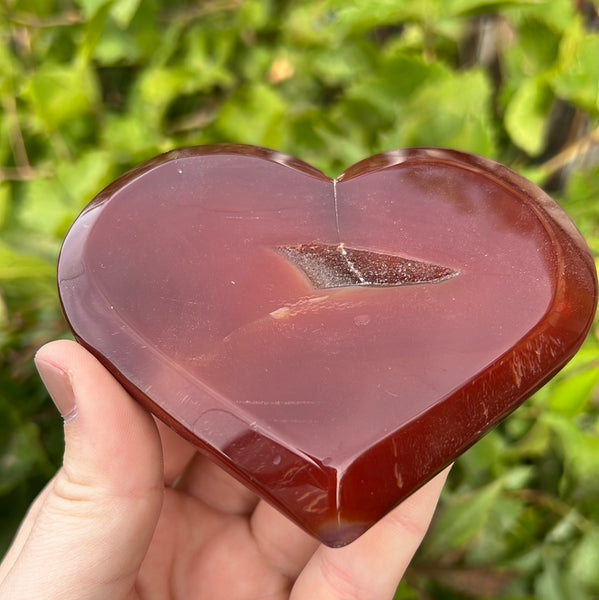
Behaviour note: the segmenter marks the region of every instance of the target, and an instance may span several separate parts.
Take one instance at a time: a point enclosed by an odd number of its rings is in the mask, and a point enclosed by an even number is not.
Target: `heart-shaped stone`
[[[109,185],[85,209],[67,235],[60,256],[58,274],[60,296],[67,319],[77,339],[99,357],[135,399],[310,533],[332,547],[350,542],[482,436],[559,370],[579,348],[592,322],[597,296],[594,263],[581,237],[561,209],[538,188],[506,168],[479,157],[446,150],[418,149],[385,153],[357,163],[334,181],[308,165],[283,154],[246,146],[210,146],[173,151],[148,162]]]

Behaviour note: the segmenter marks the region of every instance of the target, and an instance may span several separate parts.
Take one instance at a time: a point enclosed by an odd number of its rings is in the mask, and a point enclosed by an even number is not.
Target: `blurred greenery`
[[[31,367],[33,353],[44,341],[68,335],[57,301],[53,271],[62,236],[82,207],[110,180],[144,159],[177,146],[223,142],[261,144],[296,156],[333,175],[372,153],[414,145],[445,146],[485,155],[504,163],[544,186],[568,211],[597,256],[599,252],[599,13],[597,3],[584,0],[378,0],[173,0],[0,0],[0,554],[4,551],[30,501],[59,465],[62,451],[61,423]],[[599,341],[596,327],[579,353],[560,375],[457,461],[430,535],[396,594],[397,599],[505,598],[512,600],[584,600],[599,597]]]

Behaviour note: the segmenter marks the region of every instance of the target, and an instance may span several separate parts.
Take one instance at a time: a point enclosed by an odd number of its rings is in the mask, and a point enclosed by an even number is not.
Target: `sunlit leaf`
[[[236,93],[223,105],[218,119],[215,124],[222,133],[224,141],[232,141],[272,147],[276,147],[278,142],[280,127],[286,111],[286,106],[284,101],[277,92],[265,85],[254,84],[253,86],[241,89]]]
[[[11,207],[11,192],[9,184],[5,182],[0,182],[0,232],[7,223],[7,221]]]
[[[68,65],[46,64],[36,70],[26,84],[24,95],[31,104],[33,109],[41,121],[48,130],[52,131],[64,124],[88,114],[97,107],[99,99],[99,89],[95,73],[86,63],[77,62]]]
[[[591,393],[599,381],[599,367],[592,367],[575,374],[561,381],[552,388],[549,404],[549,408],[554,411],[566,415],[573,416],[580,413],[585,409],[590,398]]]
[[[125,29],[130,23],[138,9],[141,0],[115,0],[110,7],[110,14],[111,16],[120,28]]]
[[[506,129],[514,142],[531,156],[536,156],[541,152],[545,139],[548,111],[552,101],[552,95],[544,80],[536,78],[524,81],[517,91],[507,107],[505,118]]]
[[[570,561],[570,567],[573,577],[588,587],[590,591],[596,594],[599,593],[599,570],[596,565],[599,565],[599,528],[594,528],[587,533],[571,554]]]
[[[271,8],[271,2],[266,2],[263,0],[245,0],[240,3],[239,10],[237,14],[237,19],[241,28],[246,29],[258,29],[263,27],[270,22],[272,9]]]
[[[104,3],[91,17],[86,24],[84,41],[81,45],[81,54],[82,60],[87,61],[93,56],[94,51],[101,39],[103,34],[110,7],[110,3]]]
[[[129,114],[125,116],[116,114],[107,115],[101,134],[103,147],[108,151],[115,162],[123,163],[130,166],[148,159],[154,154],[170,149],[170,144],[165,144],[165,140],[156,129],[155,122],[149,122],[143,113],[139,114]]]
[[[543,569],[536,579],[535,586],[536,597],[545,600],[570,600],[571,596],[567,595],[561,565],[558,564],[556,560],[552,558],[547,558],[543,567]]]
[[[85,15],[86,19],[90,19],[94,17],[104,6],[113,2],[113,0],[74,0],[75,4],[79,6]]]
[[[23,255],[17,252],[0,242],[0,282],[11,280],[17,280],[38,279],[42,277],[53,277],[54,273],[53,265],[31,256]]]
[[[473,71],[448,75],[425,85],[403,106],[398,109],[395,128],[382,136],[382,145],[387,149],[398,147],[421,146],[435,146],[448,147],[493,157],[495,150],[494,135],[490,115],[491,86],[485,74],[479,71]]]
[[[105,151],[91,151],[83,154],[74,161],[60,164],[54,177],[27,182],[19,213],[20,222],[25,227],[34,231],[62,238],[71,223],[86,203],[105,185],[109,182],[111,159]]]
[[[362,2],[358,0],[329,0],[327,7],[332,13],[331,19],[343,29],[351,31],[370,29],[377,26],[401,24],[407,20],[434,21],[443,11],[445,3],[440,0],[409,0],[399,3],[393,0],[384,0],[376,3]]]
[[[576,10],[576,4],[569,0],[551,0],[550,2],[542,0],[528,6],[523,6],[519,11],[518,9],[510,11],[516,18],[518,17],[522,20],[528,20],[533,19],[544,23],[560,32],[568,28],[577,19]],[[539,40],[540,45],[544,44],[544,40]]]
[[[599,115],[599,59],[599,34],[592,34],[584,32],[573,26],[568,32],[561,45],[560,52],[560,60],[557,71],[551,80],[557,95],[577,105],[595,115]]]
[[[525,7],[542,5],[546,0],[452,0],[451,7],[452,14],[457,15],[461,15],[482,14],[503,9],[521,6]]]

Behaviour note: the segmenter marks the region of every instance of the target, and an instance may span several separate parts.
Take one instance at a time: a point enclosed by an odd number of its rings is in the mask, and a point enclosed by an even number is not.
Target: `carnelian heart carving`
[[[103,190],[81,214],[66,237],[59,260],[59,291],[65,315],[77,339],[99,357],[132,395],[182,435],[322,542],[336,547],[352,541],[399,502],[443,468],[557,372],[579,348],[591,324],[598,296],[594,264],[583,240],[562,211],[540,189],[504,167],[481,158],[448,150],[418,149],[385,153],[358,163],[334,181],[308,165],[279,153],[246,146],[211,146],[171,151],[128,173]]]

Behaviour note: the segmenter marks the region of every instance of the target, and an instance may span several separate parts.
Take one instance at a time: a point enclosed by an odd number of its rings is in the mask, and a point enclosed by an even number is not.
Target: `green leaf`
[[[133,121],[141,117],[148,127],[153,128],[155,132],[159,133],[163,117],[170,104],[183,97],[191,95],[203,89],[209,89],[219,84],[224,87],[230,84],[230,77],[217,66],[206,63],[205,67],[194,70],[182,67],[152,67],[145,70],[139,77],[133,87],[130,100],[130,117]]]
[[[25,183],[22,201],[19,206],[18,219],[23,228],[57,238],[63,222],[70,216],[69,203],[69,196],[56,178],[36,179]]]
[[[0,231],[6,226],[11,207],[11,192],[9,184],[6,182],[0,182]]]
[[[505,126],[510,136],[514,142],[531,156],[537,156],[543,148],[549,108],[553,99],[550,89],[541,77],[527,80],[519,87],[508,105],[505,116]]]
[[[502,482],[498,480],[471,494],[466,495],[444,506],[440,514],[434,520],[433,533],[434,547],[426,545],[427,553],[441,555],[452,550],[463,549],[471,543],[482,531],[489,519],[494,506],[498,499],[503,486]]]
[[[532,19],[543,23],[550,27],[556,31],[561,32],[570,27],[577,17],[577,11],[576,4],[569,0],[552,0],[550,1],[542,0],[529,6],[524,6],[520,9],[511,9],[509,15],[515,21],[522,20],[526,21]],[[544,45],[544,40],[537,40],[539,44]]]
[[[232,32],[222,32],[218,35],[202,26],[198,25],[189,29],[187,34],[179,45],[183,46],[182,64],[186,70],[186,78],[195,85],[187,87],[190,91],[208,91],[216,87],[230,89],[236,80],[236,76],[230,70],[227,64],[235,53],[238,40]],[[253,74],[247,73],[247,61],[251,60],[259,47],[252,47],[243,53],[243,66],[247,76],[253,75],[257,80],[264,72]],[[270,61],[272,56],[268,52]]]
[[[113,0],[74,0],[75,4],[81,9],[87,21],[91,19],[106,5],[112,3]]]
[[[85,63],[80,61],[69,65],[61,65],[48,63],[43,65],[34,73],[26,84],[23,95],[31,104],[34,111],[48,131],[54,131],[62,125],[81,117],[89,115],[98,105],[100,94],[97,80],[94,71]]]
[[[81,47],[81,53],[80,51],[81,60],[86,61],[90,60],[97,46],[101,39],[109,12],[110,6],[107,2],[88,20],[85,29],[85,37]]]
[[[447,147],[493,157],[496,152],[490,111],[491,89],[488,79],[482,71],[475,70],[461,73],[451,73],[422,87],[404,106],[399,105],[396,120],[396,127],[381,136],[381,148],[388,149],[415,146],[432,146]]]
[[[261,29],[270,23],[272,10],[271,2],[263,0],[244,0],[240,5],[237,14],[237,18],[240,28],[244,30],[253,29]]]
[[[521,6],[525,7],[534,6],[538,6],[545,3],[545,0],[452,0],[449,4],[453,15],[462,15],[485,14],[493,12],[497,12],[508,8]]]
[[[527,433],[517,442],[508,448],[519,460],[532,457],[541,457],[546,455],[549,451],[551,447],[551,431],[549,426],[541,420],[536,420]]]
[[[572,597],[568,596],[565,587],[561,566],[553,557],[545,560],[543,571],[535,580],[535,586],[536,598],[541,598],[544,600],[572,600]]]
[[[352,83],[347,92],[347,99],[357,100],[371,105],[377,112],[392,120],[395,117],[399,106],[410,102],[411,98],[427,85],[433,87],[452,75],[440,63],[428,63],[420,57],[411,56],[401,53],[380,60],[373,71]]]
[[[30,230],[61,238],[84,205],[110,181],[112,159],[106,151],[89,151],[71,163],[63,162],[54,177],[46,179],[36,179],[26,183],[25,190],[18,214],[21,225]]]
[[[331,19],[340,30],[355,32],[359,32],[383,26],[396,25],[408,20],[429,21],[436,21],[444,11],[446,4],[441,0],[409,0],[399,3],[395,0],[380,0],[376,3],[364,2],[357,0],[329,0],[326,7],[331,13]]]
[[[463,478],[470,485],[475,485],[480,481],[487,477],[489,473],[497,474],[497,470],[500,466],[501,458],[504,454],[506,449],[502,438],[496,430],[492,430],[458,459],[459,468],[463,471]]]
[[[599,477],[599,439],[594,432],[584,431],[579,427],[568,417],[554,413],[546,412],[541,415],[540,419],[548,425],[559,441],[564,458],[564,465],[570,475],[576,480],[594,479]]]
[[[14,69],[15,71],[14,58],[10,52],[10,46],[6,39],[7,35],[0,37],[0,97],[4,97],[5,94],[14,94],[13,84],[14,86]]]
[[[54,276],[54,266],[46,262],[35,257],[20,254],[0,241],[0,282],[23,280],[39,280],[43,278],[53,280]]]
[[[589,589],[599,594],[599,570],[597,567],[599,564],[599,530],[594,528],[587,532],[571,554],[569,562],[570,564],[570,571],[574,579],[585,585]]]
[[[137,8],[134,13],[127,13],[134,8],[130,5],[126,6],[117,4],[118,8],[113,4],[109,5],[109,18],[105,21],[105,26],[94,53],[94,59],[98,61],[103,65],[129,65],[146,66],[151,62],[159,62],[165,55],[163,44],[169,37],[172,27],[160,22],[159,3],[149,0],[138,3]],[[130,15],[131,21],[124,29],[122,25]],[[112,10],[116,10],[116,18],[112,15]]]
[[[526,509],[524,502],[501,493],[494,501],[487,518],[480,528],[478,535],[474,537],[472,543],[465,549],[468,563],[482,565],[494,564],[499,563],[511,554],[514,545],[520,543],[522,538],[529,539],[530,530],[525,528],[523,522]]]
[[[150,158],[154,154],[171,149],[172,145],[168,140],[164,140],[157,129],[155,121],[146,119],[144,113],[129,112],[123,115],[113,114],[107,114],[102,133],[102,147],[108,151],[115,162],[124,164],[130,167],[137,163]]]
[[[9,328],[10,322],[10,316],[8,307],[5,301],[1,292],[0,293],[0,349],[3,345],[3,341],[4,333]]]
[[[328,48],[304,55],[308,62],[303,67],[309,70],[311,75],[317,77],[327,85],[336,86],[354,83],[356,72],[369,72],[372,64],[368,46],[363,44],[348,44],[335,50]]]
[[[128,27],[139,7],[141,0],[115,0],[110,7],[110,15],[121,29],[124,29]]]
[[[113,171],[113,158],[107,151],[92,149],[83,153],[71,162],[63,162],[57,170],[56,177],[70,198],[69,207],[78,212],[106,185],[110,182],[115,175]]]
[[[219,117],[215,125],[223,136],[223,140],[259,145],[270,147],[277,147],[280,137],[280,127],[287,110],[286,104],[277,92],[265,85],[257,84],[247,87],[241,88],[223,104]]]
[[[136,110],[152,111],[156,110],[159,116],[171,100],[180,93],[193,90],[193,80],[190,76],[191,74],[185,70],[172,68],[157,67],[147,69],[143,72],[137,81],[133,92],[135,96],[134,101]],[[150,115],[146,112],[145,118],[147,119]]]
[[[360,138],[361,131],[355,127],[344,127],[345,123],[351,119],[345,111],[340,108],[340,112],[325,119],[319,111],[315,109],[304,111],[296,115],[286,115],[286,134],[281,143],[281,148],[286,152],[300,156],[305,160],[331,177],[335,177],[348,166],[363,158],[370,153],[366,149],[366,144]],[[377,117],[370,111],[369,118],[362,122],[370,121],[370,117]]]
[[[549,401],[549,409],[555,412],[571,417],[581,413],[586,409],[592,392],[599,381],[599,367],[594,367],[575,374],[567,378],[562,380],[556,385],[552,389]]]
[[[515,54],[519,64],[519,70],[528,77],[543,74],[554,67],[558,56],[561,33],[545,22],[538,19],[526,18],[516,32],[520,41],[507,51]]]
[[[564,37],[560,49],[560,60],[555,74],[550,80],[558,96],[588,111],[595,116],[599,115],[599,54],[599,33],[588,34],[578,27],[572,27]]]
[[[143,51],[135,35],[131,31],[123,32],[113,20],[109,19],[102,23],[101,35],[94,48],[93,59],[103,66],[124,65],[130,65],[135,64],[139,61]]]
[[[584,153],[579,159],[580,163],[572,171],[566,185],[561,203],[575,221],[577,225],[585,237],[595,256],[599,256],[599,243],[597,245],[596,224],[599,219],[599,203],[595,201],[599,196],[599,164],[587,166],[584,162]]]
[[[283,32],[286,38],[292,40],[294,45],[313,45],[335,47],[347,33],[338,26],[336,15],[333,9],[328,7],[326,2],[303,2],[293,3],[292,9],[288,10],[282,23]]]

